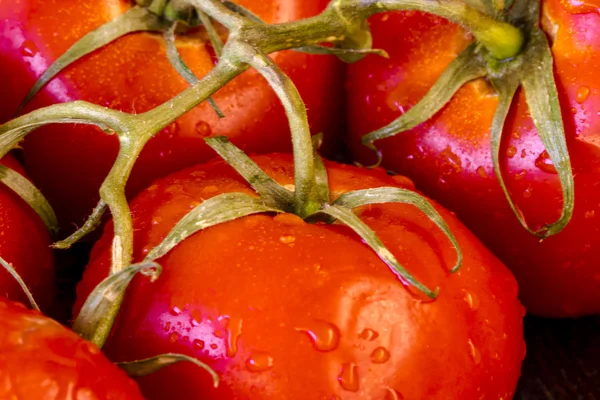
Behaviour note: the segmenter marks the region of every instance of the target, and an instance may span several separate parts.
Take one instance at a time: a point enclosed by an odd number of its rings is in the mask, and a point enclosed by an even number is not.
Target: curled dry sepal
[[[431,12],[467,26],[492,56],[512,56],[520,50],[523,39],[519,30],[506,23],[498,22],[458,0],[435,1],[393,0],[335,0],[319,15],[307,20],[269,25],[232,3],[216,0],[144,1],[120,17],[85,36],[53,64],[29,93],[28,99],[63,68],[79,58],[124,34],[137,31],[161,31],[165,33],[170,60],[192,85],[174,98],[150,111],[134,115],[79,101],[42,108],[0,126],[0,157],[16,146],[32,130],[49,123],[79,123],[95,125],[119,138],[120,150],[111,170],[99,189],[101,200],[84,226],[69,238],[58,243],[58,247],[66,248],[96,227],[107,209],[111,211],[114,224],[111,273],[90,295],[75,322],[74,329],[100,346],[104,344],[118,313],[128,283],[139,271],[155,280],[160,273],[160,267],[153,262],[194,232],[227,221],[255,213],[274,212],[292,212],[304,219],[346,224],[357,233],[406,285],[415,287],[430,298],[436,298],[437,289],[428,288],[412,276],[385,247],[372,230],[353,213],[354,208],[374,203],[397,202],[413,204],[430,217],[455,246],[458,256],[453,272],[460,267],[462,255],[455,238],[444,221],[427,200],[414,192],[397,188],[381,188],[351,192],[334,199],[330,198],[326,171],[320,158],[314,151],[304,104],[293,83],[267,55],[273,52],[293,48],[308,52],[334,54],[346,61],[355,61],[371,52],[371,37],[366,19],[381,11],[407,9]],[[159,131],[202,102],[209,99],[213,93],[250,67],[255,68],[271,85],[281,101],[289,121],[294,153],[295,187],[293,191],[282,187],[268,176],[237,148],[222,138],[209,138],[208,143],[246,179],[259,196],[255,197],[239,193],[229,193],[207,200],[183,218],[161,244],[151,251],[142,263],[132,265],[133,242],[132,221],[125,193],[125,185],[137,158],[147,142]],[[220,46],[211,21],[216,21],[229,32],[217,64],[206,76],[199,80],[188,72],[174,48],[173,38],[179,19],[189,25],[204,24],[216,48]],[[175,360],[171,354],[153,361],[143,360],[137,363],[138,371],[148,371]]]

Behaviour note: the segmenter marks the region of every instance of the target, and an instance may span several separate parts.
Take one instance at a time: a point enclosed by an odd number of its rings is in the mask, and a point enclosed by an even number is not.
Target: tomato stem
[[[463,26],[470,31],[481,44],[486,47],[492,56],[501,60],[514,57],[520,52],[524,44],[524,35],[519,29],[512,25],[495,19],[481,12],[459,0],[431,1],[413,0],[362,0],[360,5],[373,14],[383,11],[404,10],[416,10],[434,14]],[[348,0],[352,4],[356,0]]]

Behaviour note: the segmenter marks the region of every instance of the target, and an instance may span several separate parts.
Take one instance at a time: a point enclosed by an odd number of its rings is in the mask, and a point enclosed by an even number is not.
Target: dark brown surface
[[[600,317],[592,317],[575,320],[555,320],[527,317],[525,327],[528,353],[523,365],[522,376],[515,399],[524,400],[587,400],[600,399]]]

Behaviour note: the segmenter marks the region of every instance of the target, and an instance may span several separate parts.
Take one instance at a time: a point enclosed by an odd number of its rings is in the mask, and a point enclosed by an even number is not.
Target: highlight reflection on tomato
[[[358,213],[406,268],[429,287],[441,286],[438,299],[426,302],[406,288],[373,251],[347,227],[341,225],[309,224],[291,214],[251,216],[209,228],[191,236],[158,261],[164,269],[156,283],[137,277],[129,288],[121,313],[105,349],[113,360],[138,359],[164,352],[179,352],[196,357],[212,366],[222,378],[216,391],[205,372],[181,363],[138,381],[148,399],[181,398],[191,395],[208,399],[316,399],[340,397],[346,399],[404,398],[409,399],[438,398],[451,399],[510,398],[514,392],[524,354],[522,322],[524,311],[518,300],[515,279],[449,212],[437,207],[457,237],[465,258],[462,269],[452,276],[449,272],[455,261],[455,249],[433,222],[414,207],[403,203],[367,206]],[[221,160],[178,172],[155,182],[131,203],[135,235],[135,259],[140,260],[167,235],[178,220],[202,201],[225,192],[254,193],[241,177]],[[372,171],[326,162],[333,198],[347,191],[381,186],[411,187],[413,183],[402,177],[390,177],[381,170]],[[94,249],[82,283],[78,286],[78,309],[92,289],[109,271],[112,228],[110,223]],[[293,184],[293,167],[290,155],[254,156],[258,165],[281,184]]]

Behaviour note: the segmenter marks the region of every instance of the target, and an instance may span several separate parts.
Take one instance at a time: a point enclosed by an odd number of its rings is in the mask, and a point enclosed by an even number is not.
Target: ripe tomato
[[[44,310],[49,310],[56,292],[55,281],[55,273],[49,233],[41,219],[29,205],[14,192],[3,184],[0,184],[0,256],[11,265],[17,271],[32,293],[35,299]],[[4,268],[0,267],[0,298],[8,298],[16,301],[27,302],[28,300],[18,283]],[[24,175],[22,168],[13,156],[9,154],[0,163]]]
[[[226,135],[238,146],[251,153],[262,153],[290,149],[288,122],[278,99],[265,80],[254,71],[248,71],[219,91],[214,98],[226,117],[220,120],[207,103],[197,107],[164,130],[148,144],[137,163],[130,180],[129,190],[132,195],[146,187],[156,178],[209,159],[214,155],[204,142],[206,136]],[[29,109],[72,100],[84,100],[127,112],[140,113],[153,108],[183,91],[189,85],[173,70],[166,57],[164,42],[160,34],[136,33],[122,38],[74,64],[51,82],[34,98]],[[0,74],[13,77],[6,82],[0,105],[0,121],[9,119],[29,89],[50,64],[83,35],[122,14],[135,3],[130,0],[95,0],[83,2],[76,0],[28,0],[16,2],[3,2],[0,9]],[[80,225],[99,199],[98,190],[117,153],[118,139],[89,126],[46,126],[29,136],[24,145],[26,169],[53,205],[61,223],[72,230],[72,223]],[[334,57],[302,54],[298,52],[284,51],[274,55],[274,59],[296,84],[307,106],[313,133],[325,132],[325,146],[330,149],[335,142],[333,138],[340,124],[339,93],[342,89],[342,66]],[[269,22],[285,22],[315,15],[326,6],[328,0],[243,0],[238,2]],[[178,39],[178,48],[183,58],[198,77],[205,75],[214,65],[214,51],[202,34]]]
[[[569,150],[575,174],[575,207],[572,221],[563,232],[541,241],[523,229],[510,209],[493,171],[490,146],[490,126],[498,101],[492,87],[482,78],[462,87],[446,107],[427,122],[410,131],[375,143],[383,150],[383,163],[388,169],[408,175],[419,188],[453,211],[514,272],[520,285],[521,298],[530,313],[548,316],[574,316],[600,313],[600,272],[597,261],[600,256],[600,228],[596,220],[600,217],[599,153],[600,111],[599,83],[597,71],[600,66],[600,15],[583,6],[589,2],[544,0],[542,23],[550,37]],[[457,26],[435,17],[412,12],[379,14],[371,19],[375,47],[387,50],[392,58],[388,60],[372,56],[350,67],[347,82],[351,149],[358,160],[368,163],[372,156],[360,143],[361,136],[389,123],[420,100],[450,62],[470,42],[470,37]],[[506,122],[500,157],[503,174],[513,198],[531,226],[538,227],[556,220],[560,214],[562,203],[561,189],[555,170],[538,136],[528,111],[524,94],[519,92]]]
[[[524,352],[522,317],[525,311],[517,299],[517,285],[510,272],[447,211],[439,210],[459,240],[465,258],[462,270],[452,276],[447,272],[455,262],[455,250],[447,239],[425,215],[408,205],[390,204],[365,207],[359,214],[406,268],[431,287],[442,287],[437,301],[425,302],[406,289],[382,261],[347,226],[307,223],[292,214],[251,216],[206,229],[189,237],[158,261],[165,270],[155,283],[136,278],[129,288],[122,310],[105,350],[114,359],[138,358],[158,352],[182,352],[208,363],[222,376],[219,390],[213,390],[209,376],[182,363],[139,381],[143,392],[150,399],[201,397],[205,399],[333,399],[418,399],[433,398],[448,399],[511,398],[517,381]],[[139,195],[131,204],[135,233],[135,258],[141,260],[189,210],[204,200],[225,192],[253,192],[233,169],[220,160],[184,170],[160,180]],[[404,178],[387,176],[381,169],[372,171],[326,162],[333,197],[350,190],[387,186],[409,187],[413,184]],[[111,225],[97,244],[77,293],[79,307],[95,285],[109,273]],[[255,156],[255,162],[281,184],[293,184],[291,155]]]
[[[143,399],[134,381],[128,378],[124,372],[106,359],[95,345],[84,340],[55,321],[42,315],[36,311],[29,310],[20,304],[0,299],[0,398],[5,399],[35,400],[44,399],[67,399],[132,400]]]

